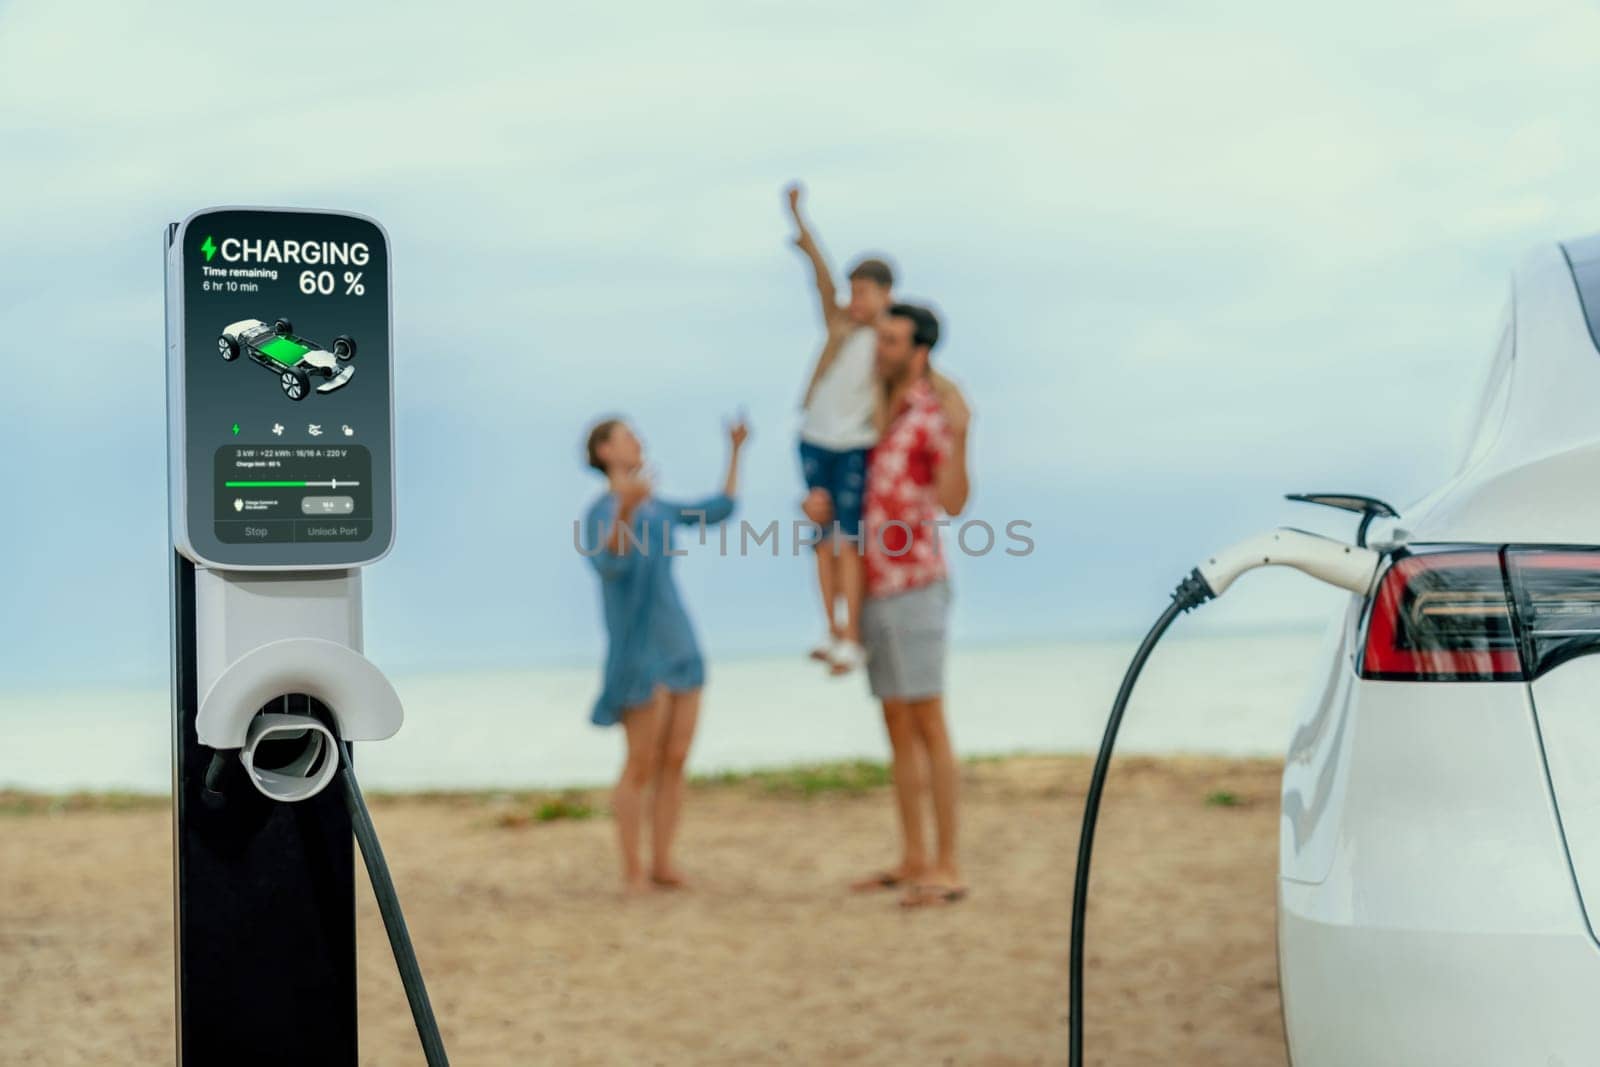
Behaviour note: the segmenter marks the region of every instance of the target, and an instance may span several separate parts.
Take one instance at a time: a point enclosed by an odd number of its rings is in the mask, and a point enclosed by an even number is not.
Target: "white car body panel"
[[[244,333],[264,327],[265,323],[257,319],[246,319],[231,323],[223,328],[222,335],[236,341]]]
[[[1323,657],[1296,722],[1285,765],[1280,823],[1279,962],[1287,1039],[1294,1067],[1365,1065],[1576,1065],[1600,1063],[1600,950],[1584,900],[1600,912],[1600,654],[1582,655],[1530,681],[1389,681],[1359,677],[1369,599],[1356,595],[1330,629]],[[1600,355],[1569,264],[1600,265],[1600,237],[1539,250],[1516,270],[1506,330],[1478,405],[1472,438],[1457,474],[1422,502],[1372,526],[1372,542],[1389,547],[1547,545],[1600,546]]]
[[[1565,253],[1553,245],[1529,257],[1514,275],[1511,324],[1514,343],[1504,383],[1505,396],[1487,395],[1481,407],[1486,420],[1469,455],[1473,460],[1443,489],[1404,512],[1398,523],[1413,541],[1600,543],[1600,494],[1580,490],[1600,484],[1600,356],[1589,330]],[[1578,249],[1594,247],[1589,241],[1570,244],[1579,262]]]
[[[1331,868],[1337,839],[1337,820],[1328,816],[1343,809],[1350,742],[1349,717],[1343,712],[1355,676],[1349,665],[1349,631],[1356,619],[1348,616],[1333,619],[1324,640],[1325,678],[1311,688],[1301,710],[1285,761],[1280,822],[1280,876],[1304,882],[1322,882]],[[1360,598],[1352,598],[1352,612],[1359,613]]]
[[[1327,874],[1317,882],[1283,881],[1321,888],[1329,922],[1356,922],[1398,929],[1475,929],[1588,935],[1547,783],[1523,683],[1419,683],[1363,681],[1349,689],[1339,728],[1348,733],[1348,753],[1329,753],[1344,764],[1332,771],[1347,778],[1343,805],[1324,814],[1334,838]],[[1396,878],[1397,873],[1419,869],[1423,878]]]
[[[1592,929],[1600,904],[1600,657],[1587,656],[1563,664],[1534,680],[1530,687],[1553,793],[1556,800],[1577,887]]]
[[[1282,991],[1292,1067],[1509,1067],[1526,1064],[1584,1067],[1594,1063],[1600,1028],[1593,1011],[1600,995],[1600,962],[1586,937],[1517,932],[1393,929],[1322,921],[1316,889],[1282,882],[1279,897],[1281,951],[1303,957],[1345,960],[1362,966],[1282,968]]]
[[[332,353],[319,349],[314,349],[306,352],[301,356],[299,364],[307,365],[324,370],[332,370],[338,368],[338,360]]]
[[[343,387],[353,378],[356,368],[352,365],[345,365],[343,369],[332,379],[318,386],[316,392],[326,394]]]
[[[1319,758],[1294,759],[1285,773],[1279,916],[1281,994],[1294,1065],[1593,1063],[1600,1048],[1600,957],[1575,890],[1523,683],[1413,683],[1358,680],[1350,663],[1341,661],[1336,697],[1322,723],[1302,722],[1303,732],[1327,739]]]

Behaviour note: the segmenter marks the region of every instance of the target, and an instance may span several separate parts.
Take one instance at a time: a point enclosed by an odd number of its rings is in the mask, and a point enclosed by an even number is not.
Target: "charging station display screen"
[[[382,228],[365,218],[332,213],[251,209],[226,209],[197,213],[176,230],[168,260],[169,338],[174,382],[174,473],[174,536],[199,562],[234,567],[342,566],[370,562],[387,552],[393,533],[392,397],[390,351],[389,250]]]

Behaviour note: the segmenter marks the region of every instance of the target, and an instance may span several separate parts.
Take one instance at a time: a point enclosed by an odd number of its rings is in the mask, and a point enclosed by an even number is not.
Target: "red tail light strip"
[[[1362,676],[1377,679],[1459,681],[1520,680],[1523,676],[1519,652],[1510,636],[1509,606],[1505,594],[1499,554],[1493,551],[1441,552],[1404,557],[1393,564],[1380,583],[1371,612],[1362,665]],[[1507,639],[1497,644],[1472,631],[1493,629],[1483,624],[1502,622]],[[1404,621],[1409,610],[1418,621],[1436,622],[1441,634],[1431,635]],[[1453,648],[1448,641],[1452,624],[1464,631]]]

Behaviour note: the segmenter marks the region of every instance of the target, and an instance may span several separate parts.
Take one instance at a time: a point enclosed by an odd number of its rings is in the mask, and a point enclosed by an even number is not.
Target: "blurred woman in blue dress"
[[[607,478],[607,489],[590,507],[583,525],[581,550],[599,575],[608,643],[602,687],[590,718],[598,725],[622,724],[626,737],[627,757],[612,798],[621,847],[625,887],[631,894],[684,885],[671,854],[682,804],[685,764],[697,722],[706,667],[672,574],[676,527],[704,528],[725,521],[733,513],[740,453],[749,431],[741,420],[728,427],[729,455],[723,490],[699,501],[673,502],[655,498],[639,439],[623,420],[611,418],[594,424],[587,441],[588,464]],[[653,786],[651,864],[646,869],[641,852],[645,792]]]

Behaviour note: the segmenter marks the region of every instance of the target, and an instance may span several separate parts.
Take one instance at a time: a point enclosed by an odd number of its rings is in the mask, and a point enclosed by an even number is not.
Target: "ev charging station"
[[[381,225],[363,216],[322,211],[224,208],[199,211],[165,231],[171,571],[177,1061],[192,1064],[357,1064],[354,838],[360,841],[420,1030],[434,1021],[353,771],[348,743],[390,738],[403,723],[402,703],[384,673],[363,656],[362,567],[386,556],[395,526],[389,241]]]

